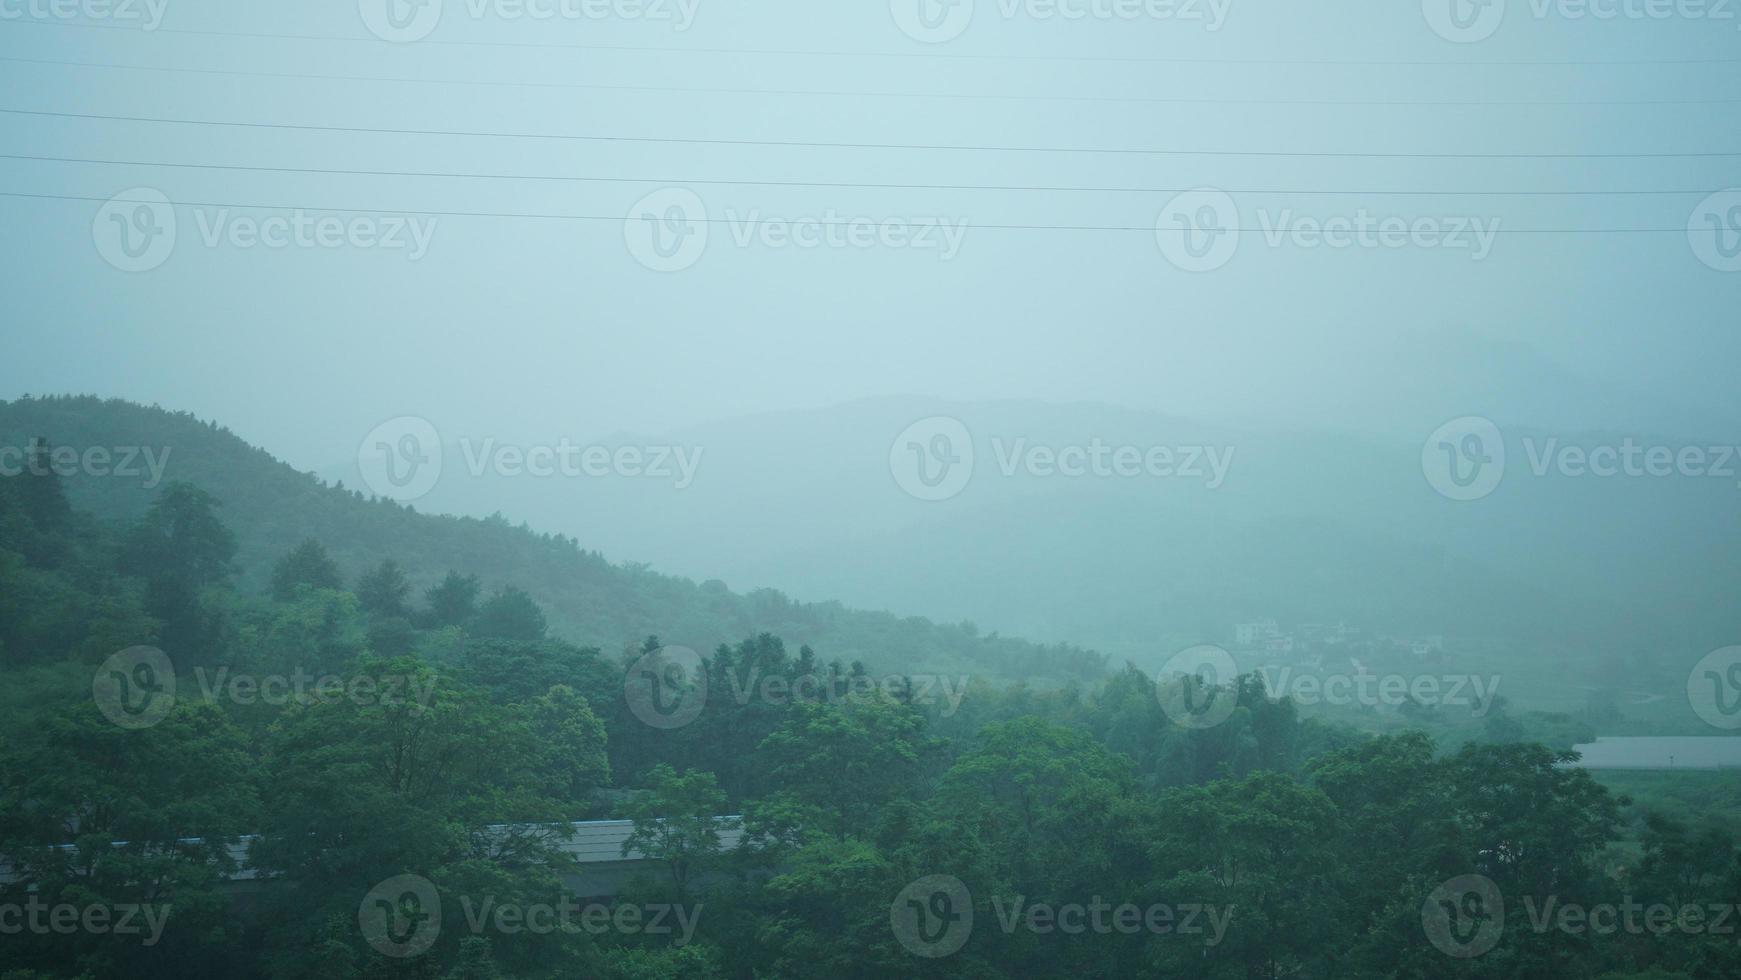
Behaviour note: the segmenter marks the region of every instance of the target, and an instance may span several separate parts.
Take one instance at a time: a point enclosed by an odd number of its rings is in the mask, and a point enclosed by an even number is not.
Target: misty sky
[[[1231,0],[1219,31],[1199,21],[1003,18],[997,0],[982,0],[956,40],[925,45],[900,32],[887,0],[701,0],[687,31],[650,19],[517,19],[450,0],[429,40],[395,45],[371,36],[353,0],[263,3],[170,0],[158,31],[65,25],[39,0],[3,0],[0,107],[48,112],[337,127],[722,140],[715,144],[489,138],[187,125],[0,113],[0,154],[130,162],[126,165],[0,159],[0,191],[96,200],[0,199],[0,395],[90,391],[194,411],[307,468],[342,458],[377,421],[412,413],[513,439],[657,429],[883,394],[1102,401],[1184,415],[1305,425],[1382,420],[1399,375],[1422,387],[1480,388],[1486,368],[1525,388],[1543,363],[1613,389],[1620,413],[1671,399],[1722,420],[1741,417],[1736,314],[1741,278],[1700,263],[1682,230],[1707,194],[1741,185],[1741,156],[1624,158],[1612,154],[1741,151],[1741,20],[1538,17],[1518,0],[1490,40],[1456,45],[1434,34],[1418,2],[1312,5],[1285,0]],[[1275,215],[1470,218],[1502,228],[1484,259],[1455,248],[1305,249],[1247,233],[1225,267],[1193,274],[1171,265],[1150,230],[1175,189],[1231,189],[1247,227]],[[622,218],[649,192],[689,186],[711,215],[967,222],[957,255],[912,248],[738,247],[729,224],[714,225],[701,260],[679,272],[650,271],[626,247]],[[438,216],[424,256],[380,248],[207,247],[200,225],[298,208],[590,215],[602,220]],[[150,272],[117,271],[92,244],[101,199],[141,186],[181,203],[273,205],[269,210],[179,207],[175,252]],[[1223,156],[746,145],[742,141],[922,145],[1415,154],[1402,157]],[[620,182],[314,174],[131,165],[135,163],[620,178]],[[686,184],[694,180],[1164,189],[1165,193]],[[1521,196],[1303,195],[1324,191],[1677,191],[1672,194]],[[1519,235],[1502,230],[1626,229],[1664,233]],[[1136,231],[992,229],[988,225],[1125,227]]]

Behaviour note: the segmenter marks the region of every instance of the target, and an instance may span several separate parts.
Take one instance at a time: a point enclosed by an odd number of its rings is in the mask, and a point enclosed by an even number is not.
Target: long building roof
[[[600,864],[649,860],[646,855],[632,848],[625,854],[623,849],[633,830],[633,822],[628,819],[571,822],[572,836],[560,842],[560,849],[581,864]],[[244,835],[227,846],[228,854],[239,869],[229,877],[234,881],[248,881],[260,877],[260,872],[248,863],[248,850],[259,835]],[[741,818],[734,815],[715,818],[723,825],[718,832],[722,850],[735,850],[742,842]],[[19,879],[9,862],[0,861],[0,883],[11,883]],[[203,838],[187,838],[178,842],[190,845],[203,844]],[[55,850],[72,850],[76,844],[56,845]],[[496,825],[486,830],[506,830],[511,825]],[[111,846],[124,847],[128,841],[113,841]],[[532,829],[532,824],[517,829]]]

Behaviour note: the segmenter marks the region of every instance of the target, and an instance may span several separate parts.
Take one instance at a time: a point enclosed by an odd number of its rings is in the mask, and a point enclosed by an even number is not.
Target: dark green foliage
[[[472,630],[474,634],[487,639],[534,643],[544,638],[548,628],[545,616],[535,601],[523,590],[511,586],[495,594],[479,608]]]
[[[125,545],[125,569],[150,581],[167,581],[191,592],[229,577],[237,550],[236,537],[218,516],[219,501],[209,493],[188,483],[171,483],[153,500],[143,520],[136,524]]]
[[[360,577],[355,590],[363,610],[370,615],[384,617],[404,617],[409,614],[408,601],[410,586],[403,570],[394,559],[386,559],[371,571]]]
[[[874,671],[918,671],[1006,678],[1099,679],[1106,668],[1103,654],[1064,645],[1044,645],[982,633],[972,627],[851,609],[836,602],[800,603],[770,588],[736,595],[717,582],[700,584],[609,559],[567,537],[537,533],[501,518],[459,518],[420,514],[414,508],[324,483],[248,445],[227,430],[184,413],[89,397],[48,397],[0,402],[0,445],[25,446],[38,435],[69,448],[123,445],[149,447],[166,456],[166,479],[196,485],[224,503],[223,520],[236,532],[221,564],[247,592],[268,590],[274,565],[307,538],[322,541],[348,582],[375,570],[389,557],[400,564],[415,597],[442,585],[445,600],[429,610],[437,625],[463,625],[477,610],[442,577],[455,568],[479,580],[470,602],[507,585],[523,589],[541,606],[553,634],[578,645],[612,650],[651,633],[696,650],[766,633],[825,651],[847,663],[861,660]],[[76,475],[61,481],[72,503],[104,521],[134,522],[170,489],[146,487],[141,480],[99,479]]]
[[[271,579],[272,596],[281,601],[293,599],[301,589],[340,589],[343,585],[341,573],[324,547],[312,538],[301,543],[274,566]]]
[[[436,626],[459,626],[469,621],[477,612],[477,599],[481,586],[476,576],[464,576],[450,570],[441,582],[427,590],[425,598],[428,605],[430,622]]]
[[[571,642],[532,590],[474,572],[457,552],[434,564],[364,547],[308,521],[270,579],[231,574],[238,547],[215,497],[189,484],[167,484],[146,509],[109,524],[54,504],[52,488],[0,478],[0,913],[36,899],[74,906],[165,905],[173,909],[153,945],[95,932],[0,934],[4,980],[138,977],[543,980],[580,975],[625,980],[1034,976],[1353,979],[1585,977],[1713,980],[1741,975],[1734,937],[1674,930],[1594,934],[1538,925],[1538,905],[1643,902],[1679,909],[1741,898],[1735,828],[1653,791],[1661,809],[1619,799],[1553,747],[1487,738],[1448,748],[1420,731],[1374,737],[1308,720],[1249,676],[1213,693],[1232,702],[1227,721],[1203,730],[1173,725],[1154,681],[1133,669],[1094,684],[1009,685],[978,676],[960,702],[925,696],[918,676],[884,683],[857,656],[913,672],[940,657],[1042,654],[1029,645],[976,647],[929,623],[877,634],[877,619],[759,594],[741,597],[596,565],[565,543],[566,559],[605,591],[632,580],[642,598],[682,611],[698,594],[726,609],[714,623],[831,620],[819,634],[858,637],[842,661],[762,631],[717,632],[675,694],[708,694],[693,721],[666,729],[639,718],[625,695],[632,665],[669,646],[644,632],[617,657]],[[565,852],[570,820],[632,820],[630,848],[651,860],[604,899],[617,909],[673,901],[699,911],[694,936],[505,930],[473,918],[477,901],[522,908],[562,902],[593,881]],[[1502,939],[1483,957],[1452,959],[1428,942],[1422,913],[1438,884],[1472,874],[1491,880],[1505,898]],[[174,699],[153,725],[118,725],[91,692],[113,653],[155,644],[173,660]],[[942,875],[961,884],[976,924],[948,956],[918,956],[891,924],[910,885]],[[439,923],[427,952],[395,959],[367,942],[359,919],[377,887],[409,875],[437,890],[438,912],[395,896],[384,907]],[[1194,930],[1069,930],[1031,910],[1070,907],[1200,909]],[[410,520],[402,508],[364,503],[372,522]],[[414,519],[433,538],[466,524]],[[251,881],[232,881],[245,834]],[[330,491],[311,486],[302,502],[316,513]],[[348,544],[332,557],[308,535]],[[366,569],[346,592],[339,568]]]

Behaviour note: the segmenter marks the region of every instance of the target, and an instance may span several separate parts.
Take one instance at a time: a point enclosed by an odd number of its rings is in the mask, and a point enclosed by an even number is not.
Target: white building
[[[1266,619],[1258,621],[1235,624],[1234,629],[1235,646],[1250,648],[1264,646],[1272,639],[1282,635],[1274,619]]]

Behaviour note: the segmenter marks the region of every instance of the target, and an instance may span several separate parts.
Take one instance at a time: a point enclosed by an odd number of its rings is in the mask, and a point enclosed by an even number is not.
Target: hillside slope
[[[795,596],[974,622],[1012,635],[1085,644],[1114,656],[1143,659],[1206,639],[1231,640],[1231,624],[1267,616],[1289,623],[1341,621],[1381,632],[1496,638],[1509,644],[1603,651],[1673,647],[1685,654],[1731,643],[1741,621],[1727,598],[1741,580],[1733,482],[1720,479],[1578,479],[1533,473],[1530,446],[1682,445],[1674,433],[1558,430],[1494,411],[1513,456],[1502,487],[1479,502],[1447,501],[1423,478],[1422,446],[1430,427],[1405,440],[1334,431],[1242,428],[1089,402],[964,402],[902,396],[730,419],[670,432],[614,435],[605,445],[689,447],[706,453],[695,480],[541,479],[466,470],[463,460],[494,433],[447,422],[440,432],[450,464],[420,504],[482,517],[498,508],[615,554],[631,554],[681,574],[720,579],[738,589],[774,586]],[[1216,447],[1228,462],[1226,480],[1047,478],[1007,466],[1012,447],[1079,447],[1098,441],[1107,446]],[[919,500],[902,489],[891,469],[890,446],[909,425],[928,416],[957,419],[971,436],[976,461],[965,489],[942,501]],[[360,474],[354,458],[321,473],[355,486]],[[569,434],[555,421],[536,437],[547,444]]]
[[[0,446],[23,446],[40,435],[56,446],[112,448],[115,469],[129,447],[141,447],[163,462],[162,481],[185,481],[209,491],[223,502],[222,518],[237,534],[239,575],[244,587],[264,588],[272,563],[306,537],[323,542],[349,578],[390,557],[414,572],[413,586],[426,588],[448,569],[479,576],[487,590],[516,585],[544,606],[553,630],[566,639],[612,651],[648,635],[703,650],[765,631],[815,648],[824,660],[861,661],[878,670],[932,671],[1057,680],[1100,677],[1105,658],[1087,650],[980,635],[975,628],[847,608],[836,602],[798,603],[771,589],[736,595],[719,582],[696,583],[631,564],[615,564],[570,538],[542,533],[499,517],[482,519],[429,515],[303,474],[219,426],[184,413],[93,397],[26,398],[0,403]],[[133,462],[137,475],[76,473],[65,481],[73,504],[106,519],[127,520],[142,515],[156,492],[143,457]]]

